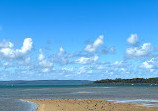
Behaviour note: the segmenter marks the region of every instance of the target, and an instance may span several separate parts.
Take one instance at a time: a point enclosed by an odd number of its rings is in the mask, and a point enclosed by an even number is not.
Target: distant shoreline
[[[114,79],[107,79],[97,80],[92,83],[93,84],[133,84],[131,85],[137,84],[142,85],[140,84],[144,85],[142,84],[146,85],[150,84],[151,85],[158,85],[158,77],[154,77],[156,78],[139,78],[125,79],[118,78]]]
[[[131,83],[93,83],[90,85],[153,85],[158,86],[158,84],[144,83],[133,83],[135,84]]]
[[[137,106],[136,104],[128,103],[116,103],[113,101],[96,100],[85,100],[69,99],[29,99],[28,101],[34,102],[34,103],[38,104],[38,106],[37,111],[48,111],[46,110],[57,111],[88,111],[90,110],[95,111],[104,111],[108,110],[116,111],[120,110],[121,111],[152,111],[158,111],[158,107],[153,107]]]

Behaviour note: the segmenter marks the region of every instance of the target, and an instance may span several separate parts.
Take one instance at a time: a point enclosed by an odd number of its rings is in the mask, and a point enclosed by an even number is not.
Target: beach
[[[82,85],[60,85],[48,86],[50,85],[40,86],[31,85],[25,86],[27,85],[17,86],[13,86],[15,87],[7,86],[0,87],[0,111],[35,111],[37,105],[39,106],[37,111],[62,111],[62,109],[65,111],[92,111],[90,110],[97,111],[134,111],[158,111],[158,86],[140,85],[142,86],[134,85],[130,86],[128,85],[124,85],[120,86],[116,85]],[[145,107],[141,107],[138,105],[147,106]],[[33,102],[27,102],[29,101],[27,100],[31,101]],[[32,103],[36,103],[36,105],[34,104]],[[114,101],[116,102],[111,102]]]
[[[140,106],[130,103],[116,103],[113,101],[96,100],[86,100],[70,99],[31,99],[27,101],[35,102],[34,103],[38,104],[38,106],[37,111],[158,111],[158,107],[150,107]]]

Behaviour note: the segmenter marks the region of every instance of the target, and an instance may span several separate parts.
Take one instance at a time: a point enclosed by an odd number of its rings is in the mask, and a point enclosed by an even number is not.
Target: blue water
[[[158,106],[158,85],[108,85],[53,85],[49,86],[47,85],[43,86],[37,85],[19,85],[15,86],[0,86],[0,111],[31,111],[37,107],[36,105],[26,101],[20,100],[23,99],[93,99],[112,100],[118,102],[128,102],[135,103],[139,105],[154,106]]]

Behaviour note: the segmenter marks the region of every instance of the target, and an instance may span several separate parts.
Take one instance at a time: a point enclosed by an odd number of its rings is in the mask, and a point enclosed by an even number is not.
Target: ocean
[[[0,87],[0,111],[34,111],[37,107],[37,105],[30,102],[25,101],[25,99],[97,99],[113,101],[120,102],[126,102],[135,103],[139,105],[152,106],[158,106],[158,85],[12,85],[14,86],[7,85],[3,85],[1,86]]]

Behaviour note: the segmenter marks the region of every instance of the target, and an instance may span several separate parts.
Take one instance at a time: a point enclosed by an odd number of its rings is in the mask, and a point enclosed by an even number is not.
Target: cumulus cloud
[[[21,49],[14,49],[13,47],[14,45],[10,42],[6,41],[2,41],[0,45],[0,53],[3,57],[11,59],[17,58],[21,57],[25,55],[30,51],[32,51],[30,50],[34,47],[33,46],[32,47],[33,43],[31,38],[25,38],[23,43],[23,47],[22,45]]]
[[[20,48],[22,49],[18,51],[21,52],[25,54],[26,53],[29,51],[31,51],[32,47],[32,45],[33,43],[31,38],[25,38],[23,44],[22,48]]]
[[[39,65],[42,67],[41,71],[44,72],[50,72],[50,68],[53,66],[53,62],[46,60],[46,59],[42,51],[42,49],[40,49],[39,52],[38,61],[39,59]]]
[[[0,42],[0,48],[12,48],[14,46],[13,43],[10,42],[6,40],[4,40]]]
[[[103,54],[114,54],[115,52],[115,47],[111,47],[109,48],[103,47],[101,51]]]
[[[153,69],[157,67],[157,63],[153,57],[151,60],[145,61],[140,65],[140,68],[147,69],[151,71],[151,72],[155,70]]]
[[[31,51],[33,47],[33,43],[31,38],[26,38],[23,43],[22,47],[17,49],[13,46],[15,45],[9,41],[5,40],[1,41],[0,44],[0,63],[1,69],[0,67],[0,72],[6,70],[4,71],[11,73],[6,76],[6,77],[10,75],[14,75],[15,72],[18,72],[20,78],[20,74],[26,74],[29,79],[33,77],[37,77],[41,79],[43,77],[49,76],[48,78],[49,80],[49,77],[54,77],[54,79],[66,79],[70,77],[69,79],[75,78],[78,79],[97,79],[121,77],[123,78],[134,77],[139,77],[139,75],[148,74],[145,72],[151,71],[151,75],[157,74],[156,69],[158,66],[157,56],[153,56],[156,58],[146,61],[140,63],[142,64],[137,64],[141,62],[134,59],[127,59],[114,62],[110,62],[113,58],[112,56],[110,60],[105,59],[110,57],[110,54],[107,58],[106,56],[102,54],[112,53],[116,52],[114,47],[109,47],[109,48],[104,46],[103,38],[105,38],[103,36],[99,36],[92,44],[89,43],[85,48],[84,50],[75,52],[76,53],[70,53],[66,52],[64,48],[60,47],[58,52],[54,54],[53,55],[50,51],[50,50],[46,52],[53,56],[49,56],[45,54],[44,55],[44,50],[40,49],[39,50],[39,55],[33,54],[33,56],[29,55],[25,55],[30,51]],[[133,58],[148,57],[146,56],[152,57],[149,55],[155,54],[150,43],[145,43],[141,46],[136,45],[139,41],[137,35],[132,35],[127,39],[128,43],[132,45],[131,48],[127,48],[126,51],[126,56],[129,58]],[[3,59],[3,57],[8,58],[10,59]],[[46,74],[43,76],[44,73],[48,73],[50,74]],[[15,58],[20,58],[18,59]],[[145,59],[147,58],[142,58]]]
[[[81,64],[85,64],[92,63],[97,61],[99,57],[98,56],[95,56],[91,57],[81,57],[74,62]]]
[[[136,45],[139,41],[138,35],[136,34],[131,34],[131,35],[127,40],[128,43],[132,45]]]
[[[29,57],[25,58],[25,59],[20,61],[19,64],[22,65],[29,65],[30,61],[31,61],[31,57]]]
[[[38,57],[39,63],[40,66],[45,67],[52,67],[53,65],[53,63],[45,59],[45,57],[42,52],[42,49],[39,50],[40,53]]]
[[[122,66],[123,65],[123,61],[115,61],[115,62],[110,65],[112,66]]]
[[[53,63],[47,60],[43,60],[39,62],[39,65],[45,67],[52,67],[53,65]]]
[[[63,47],[60,47],[59,50],[59,52],[55,54],[54,53],[51,60],[55,63],[62,65],[67,65],[69,62],[68,58],[69,58],[67,55],[67,54]]]
[[[150,43],[144,43],[141,47],[127,48],[126,50],[126,54],[128,58],[134,58],[145,57],[150,55],[152,51],[152,47]]]
[[[40,53],[38,57],[38,60],[41,61],[45,59],[45,57],[42,51],[42,49],[40,49],[39,52]]]
[[[87,74],[87,75],[93,73],[93,70],[88,66],[82,66],[78,68],[76,73],[79,75],[82,74],[82,75]]]
[[[12,63],[5,61],[7,62],[5,62],[1,64],[3,68],[4,67],[5,69],[12,66]]]
[[[85,66],[81,66],[83,67],[80,67],[77,73],[77,74],[81,74],[87,72],[87,68]]]
[[[61,55],[65,53],[65,51],[63,47],[60,47],[59,50],[59,55]]]
[[[74,68],[72,66],[71,68],[63,67],[61,70],[63,71],[70,72],[74,71]]]
[[[151,64],[147,61],[146,61],[142,63],[140,67],[143,68],[149,69],[153,68],[153,65]]]
[[[101,35],[92,43],[94,44],[88,44],[85,48],[84,50],[90,53],[96,52],[96,51],[100,46],[104,44],[104,40],[103,42],[104,37],[105,36]]]
[[[44,68],[43,67],[42,72],[47,73],[45,72],[50,72],[50,68]]]

